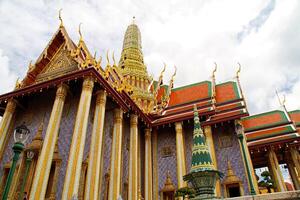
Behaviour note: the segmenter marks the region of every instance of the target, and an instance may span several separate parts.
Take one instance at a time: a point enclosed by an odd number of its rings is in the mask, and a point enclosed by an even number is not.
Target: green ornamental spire
[[[211,157],[208,146],[207,146],[205,137],[203,133],[198,115],[197,107],[198,106],[194,105],[194,126],[193,139],[192,158],[192,163],[191,172],[195,172],[209,170],[213,170],[213,166]]]

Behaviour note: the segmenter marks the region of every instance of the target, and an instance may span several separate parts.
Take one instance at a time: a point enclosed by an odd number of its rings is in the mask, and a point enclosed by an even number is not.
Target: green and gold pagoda
[[[198,114],[197,106],[194,104],[194,127],[193,136],[192,159],[192,164],[190,173],[184,176],[184,180],[189,182],[192,186],[195,191],[195,196],[194,200],[207,199],[215,199],[215,188],[217,179],[223,176],[222,173],[214,169],[213,164],[207,143],[204,135],[202,130]]]

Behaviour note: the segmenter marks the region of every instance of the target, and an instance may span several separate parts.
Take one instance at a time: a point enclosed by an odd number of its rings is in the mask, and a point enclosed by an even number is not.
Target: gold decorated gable
[[[65,45],[61,45],[60,49],[57,52],[51,60],[45,67],[38,75],[36,79],[36,82],[40,82],[45,81],[64,75],[73,71],[78,70],[78,63],[71,57],[70,53],[65,47]]]

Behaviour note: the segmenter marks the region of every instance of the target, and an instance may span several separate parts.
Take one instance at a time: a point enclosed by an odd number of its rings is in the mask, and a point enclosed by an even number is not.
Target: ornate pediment
[[[78,70],[78,64],[72,57],[70,53],[65,46],[66,45],[61,45],[60,49],[56,53],[51,60],[39,74],[37,75],[36,82],[40,82],[52,79],[66,74],[73,71]]]

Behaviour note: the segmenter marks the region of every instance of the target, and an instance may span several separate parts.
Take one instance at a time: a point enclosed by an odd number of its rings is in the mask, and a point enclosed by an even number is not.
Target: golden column
[[[68,163],[65,178],[63,191],[62,198],[68,200],[74,197],[78,197],[78,191],[81,171],[84,147],[87,129],[88,120],[91,101],[93,88],[94,84],[94,79],[91,77],[86,77],[83,82],[82,89],[75,122],[72,139],[71,146],[69,153]]]
[[[122,128],[123,122],[123,113],[121,109],[117,107],[114,111],[114,126],[113,135],[111,161],[111,165],[109,187],[109,198],[107,199],[118,199],[118,198],[121,194],[121,171],[122,145],[122,137],[123,126]]]
[[[151,136],[151,132],[149,128],[145,129],[145,185],[145,200],[152,200],[152,159]]]
[[[177,176],[178,188],[186,187],[187,185],[185,181],[183,180],[183,176],[186,175],[186,163],[184,147],[183,133],[182,126],[182,122],[177,122],[175,123],[176,137],[176,149],[177,167]]]
[[[87,173],[85,193],[84,192],[85,197],[84,199],[96,200],[100,199],[99,191],[101,191],[101,182],[102,178],[101,174],[102,150],[103,143],[104,127],[105,109],[106,101],[106,93],[103,89],[97,93],[96,99],[96,103],[94,115],[93,127],[91,139],[91,144],[90,149],[88,166]]]
[[[128,194],[128,200],[137,200],[138,198],[138,119],[137,115],[131,115],[130,120],[130,147],[129,154],[130,152],[129,167],[129,181],[128,190],[130,191]]]
[[[43,144],[36,167],[36,168],[29,199],[33,200],[44,199],[45,197],[50,172],[52,161],[53,156],[58,135],[65,99],[67,94],[67,90],[68,86],[62,83],[57,89],[56,96],[48,124],[45,137]]]
[[[290,159],[286,161],[286,162],[288,169],[290,175],[293,183],[294,185],[295,190],[300,190],[300,184],[298,176],[298,173],[296,172],[296,168],[292,160]]]
[[[300,156],[298,151],[296,147],[292,147],[290,148],[290,152],[292,160],[292,161],[297,171],[297,173],[300,177]]]
[[[204,132],[206,139],[206,141],[209,147],[209,149],[211,156],[212,160],[215,170],[218,170],[217,160],[216,157],[214,143],[212,135],[212,130],[210,125],[204,127]],[[216,189],[215,187],[216,196],[219,197],[221,196],[221,184],[219,178],[216,183]]]
[[[157,128],[153,129],[152,130],[152,143],[153,147],[152,151],[153,159],[153,198],[154,200],[158,200],[159,198],[159,194],[158,173],[158,133]]]
[[[10,125],[11,125],[13,115],[15,111],[16,107],[16,101],[12,99],[10,99],[7,104],[4,115],[3,116],[0,125],[0,160],[2,160],[2,158],[7,141],[9,133],[8,133]]]
[[[285,185],[284,181],[280,168],[278,160],[274,151],[273,148],[270,148],[268,153],[269,169],[277,187],[278,188],[276,188],[278,192],[286,191],[287,190]]]

